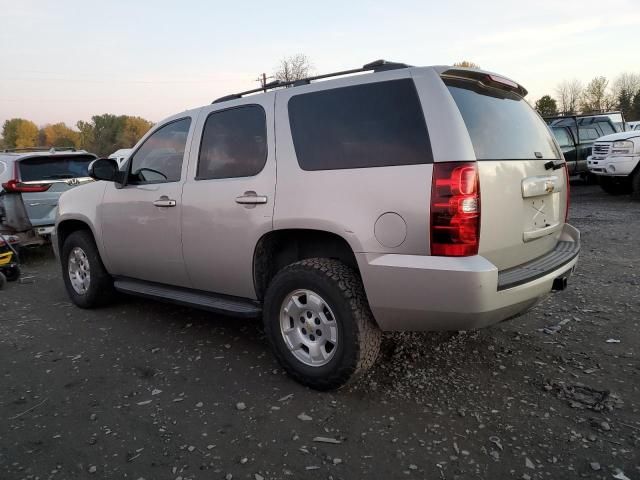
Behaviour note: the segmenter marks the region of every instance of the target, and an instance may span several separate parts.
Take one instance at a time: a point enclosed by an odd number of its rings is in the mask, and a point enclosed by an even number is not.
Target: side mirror
[[[88,171],[89,176],[96,180],[101,180],[113,182],[117,182],[121,181],[121,176],[119,170],[117,160],[106,158],[95,159],[89,166]]]

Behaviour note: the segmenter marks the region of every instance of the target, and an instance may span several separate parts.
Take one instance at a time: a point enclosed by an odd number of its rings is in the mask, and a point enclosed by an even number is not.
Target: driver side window
[[[130,162],[130,171],[128,183],[136,185],[154,183],[166,183],[180,181],[182,165],[187,138],[191,122],[191,118],[184,118],[165,125],[154,132],[133,155]]]

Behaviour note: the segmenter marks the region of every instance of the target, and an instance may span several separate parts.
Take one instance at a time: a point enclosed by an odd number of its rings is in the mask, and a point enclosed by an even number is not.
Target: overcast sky
[[[585,82],[598,74],[612,78],[624,71],[640,72],[640,0],[534,0],[519,3],[512,0],[367,1],[345,0],[254,2],[242,1],[178,1],[0,0],[0,123],[11,117],[29,118],[39,125],[61,121],[71,125],[101,113],[139,115],[154,121],[182,110],[209,103],[218,96],[258,86],[255,80],[262,71],[273,72],[281,57],[303,52],[312,60],[317,73],[357,67],[378,57],[418,65],[447,64],[467,59],[517,80],[529,90],[530,101],[546,93],[553,94],[555,85],[563,79],[578,78]]]

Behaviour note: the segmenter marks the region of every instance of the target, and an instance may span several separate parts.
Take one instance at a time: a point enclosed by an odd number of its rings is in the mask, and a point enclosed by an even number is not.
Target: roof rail
[[[593,117],[604,116],[616,114],[620,114],[623,115],[623,112],[618,110],[619,111],[609,111],[597,112],[578,114],[573,114],[550,116],[546,116],[542,118],[546,120],[567,119],[576,118]]]
[[[57,152],[60,151],[77,151],[75,147],[19,147],[15,148],[11,148],[0,150],[4,153],[22,152],[43,151]]]
[[[261,87],[234,94],[226,95],[215,100],[211,103],[213,104],[241,98],[246,95],[261,92],[266,92],[271,89],[293,86],[293,87],[310,84],[313,81],[333,77],[369,71],[378,72],[398,69],[409,68],[411,65],[396,62],[392,62],[381,59],[366,64],[360,68],[352,69],[314,76],[292,81],[283,82],[278,80],[268,83]]]

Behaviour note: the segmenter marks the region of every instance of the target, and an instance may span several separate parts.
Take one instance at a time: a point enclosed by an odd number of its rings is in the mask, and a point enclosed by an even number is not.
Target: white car
[[[630,193],[636,199],[640,199],[640,129],[603,136],[594,143],[592,155],[588,157],[588,166],[590,173],[598,176],[602,187],[606,192],[615,195]]]

